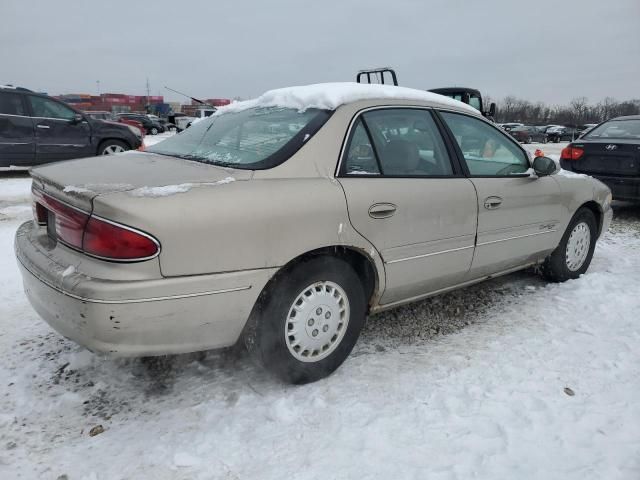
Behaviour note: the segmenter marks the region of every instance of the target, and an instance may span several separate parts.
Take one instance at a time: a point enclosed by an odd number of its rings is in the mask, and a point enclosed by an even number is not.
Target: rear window
[[[583,138],[613,138],[626,139],[624,138],[636,139],[640,138],[640,119],[632,119],[628,120],[613,120],[605,123],[597,127],[585,134]]]
[[[26,115],[20,94],[12,93],[8,93],[0,92],[0,114],[4,114],[24,116]]]
[[[303,112],[294,109],[277,107],[256,107],[236,112],[231,112],[215,115],[194,124],[183,132],[148,148],[148,152],[169,155],[210,164],[243,169],[261,169],[270,168],[283,162],[294,154],[326,121],[332,113],[324,110],[308,109]]]

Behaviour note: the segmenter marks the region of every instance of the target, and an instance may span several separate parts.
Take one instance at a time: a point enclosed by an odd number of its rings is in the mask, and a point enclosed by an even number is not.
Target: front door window
[[[527,156],[516,144],[497,129],[482,120],[465,115],[446,112],[441,112],[441,115],[452,132],[461,151],[470,175],[475,176],[507,176],[515,174],[525,174],[530,167]]]
[[[41,97],[29,96],[29,99],[34,117],[47,118],[66,120],[73,120],[76,114],[73,110],[55,101]]]

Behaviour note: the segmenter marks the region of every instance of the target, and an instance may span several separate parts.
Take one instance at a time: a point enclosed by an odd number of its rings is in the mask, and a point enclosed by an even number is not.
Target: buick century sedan
[[[74,160],[31,170],[34,219],[23,224],[16,233],[15,246],[27,296],[35,309],[56,331],[93,351],[123,356],[153,356],[226,347],[242,342],[263,365],[287,382],[306,383],[325,377],[341,365],[354,347],[367,315],[535,265],[549,281],[577,279],[590,265],[597,237],[607,230],[612,216],[610,189],[591,177],[562,171],[550,157],[530,158],[517,142],[467,105],[436,94],[399,87],[345,83],[275,89],[254,100],[232,104],[190,128],[141,152],[125,152],[108,158]]]

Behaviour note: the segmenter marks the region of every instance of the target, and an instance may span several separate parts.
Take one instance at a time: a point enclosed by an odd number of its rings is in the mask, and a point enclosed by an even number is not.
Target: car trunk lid
[[[573,170],[580,173],[619,176],[636,176],[640,175],[640,146],[638,146],[637,141],[635,143],[619,139],[611,139],[611,142],[588,142],[574,143],[572,147],[582,149],[584,152],[578,160],[572,161]]]
[[[117,155],[96,157],[55,163],[36,168],[31,171],[34,188],[39,190],[72,206],[91,213],[93,199],[99,195],[136,190],[142,192],[156,192],[159,197],[165,192],[193,185],[232,181],[249,180],[252,176],[252,171],[218,167],[209,164],[156,154],[132,151]]]

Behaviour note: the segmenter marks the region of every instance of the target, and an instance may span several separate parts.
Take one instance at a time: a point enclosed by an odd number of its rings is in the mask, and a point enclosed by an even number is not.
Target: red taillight
[[[147,235],[113,223],[99,219],[95,217],[91,217],[87,223],[84,235],[83,249],[86,253],[103,258],[117,260],[137,260],[152,257],[158,253],[158,244]]]
[[[89,219],[89,214],[83,211],[67,205],[57,200],[34,189],[33,194],[35,202],[34,212],[36,220],[39,224],[47,224],[49,220],[48,212],[53,213],[54,225],[48,225],[48,228],[54,230],[57,238],[67,244],[78,249],[82,248],[82,242],[84,229],[86,224]]]
[[[34,203],[33,208],[35,221],[41,225],[46,225],[50,231],[54,231],[57,239],[70,246],[91,255],[110,260],[131,261],[147,259],[156,255],[159,250],[159,243],[148,235],[126,226],[91,216],[90,214],[65,204],[33,188]],[[51,219],[55,219],[53,225],[47,225]]]
[[[567,146],[561,152],[560,158],[564,160],[578,160],[584,154],[584,150],[582,148]]]

